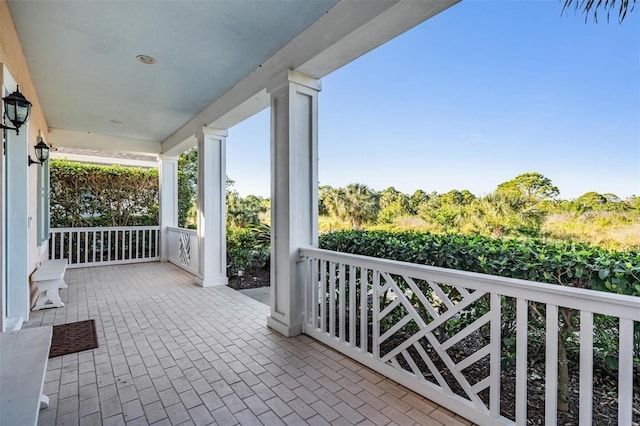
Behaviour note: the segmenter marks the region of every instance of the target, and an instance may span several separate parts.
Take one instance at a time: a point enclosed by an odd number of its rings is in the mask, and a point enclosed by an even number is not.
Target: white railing
[[[167,238],[168,260],[172,263],[180,267],[197,276],[199,273],[199,242],[196,230],[173,227],[167,227]]]
[[[51,237],[49,243],[49,259],[69,259],[68,267],[73,268],[132,263],[155,261],[159,260],[159,226],[136,226],[134,227],[95,227],[55,228],[51,229]]]
[[[527,387],[534,372],[528,362],[528,352],[535,355],[535,349],[544,354],[544,383],[553,384],[545,387],[545,425],[555,425],[557,421],[558,363],[558,332],[566,321],[559,313],[570,309],[574,315],[579,315],[579,329],[572,334],[574,344],[579,346],[579,425],[590,425],[592,420],[594,321],[614,321],[611,339],[618,335],[618,425],[632,425],[634,366],[634,321],[640,321],[640,298],[386,260],[303,247],[300,253],[306,265],[304,332],[445,407],[479,424],[527,424]],[[515,410],[505,415],[500,399],[501,388],[506,376],[510,377]],[[508,355],[502,343],[509,338],[515,343]],[[515,355],[515,362],[502,367],[501,362]]]

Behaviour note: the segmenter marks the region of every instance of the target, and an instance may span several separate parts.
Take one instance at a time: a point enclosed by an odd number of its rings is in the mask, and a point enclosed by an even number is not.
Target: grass
[[[640,221],[637,216],[626,213],[602,212],[592,212],[583,214],[550,214],[542,227],[542,234],[547,238],[558,240],[567,240],[584,242],[594,246],[599,246],[610,250],[623,251],[635,249],[640,249]]]

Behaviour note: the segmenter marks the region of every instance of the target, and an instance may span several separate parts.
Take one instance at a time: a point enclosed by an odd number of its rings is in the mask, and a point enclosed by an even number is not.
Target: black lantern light
[[[43,165],[48,158],[50,149],[48,145],[44,141],[41,136],[38,139],[38,143],[34,146],[35,152],[36,157],[38,161],[33,160],[30,155],[28,158],[28,162],[29,166],[33,164],[38,164]]]
[[[29,118],[32,104],[19,92],[19,85],[15,92],[3,98],[4,108],[4,117],[12,123],[14,127],[9,127],[0,122],[0,128],[15,130],[17,135],[19,132],[19,128],[27,122]]]

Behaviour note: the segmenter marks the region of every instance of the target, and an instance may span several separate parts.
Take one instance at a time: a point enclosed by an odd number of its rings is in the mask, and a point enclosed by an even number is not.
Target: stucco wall
[[[31,76],[9,9],[5,0],[0,0],[0,63],[6,67],[13,78],[20,87],[20,90],[33,105],[30,119],[28,123],[28,141],[31,157],[35,158],[33,147],[36,143],[39,133],[48,141],[48,128],[45,116],[41,108],[36,90],[32,81]],[[37,247],[37,224],[36,220],[37,212],[37,166],[31,166],[28,171],[29,185],[29,197],[28,214],[32,218],[30,227],[28,231],[29,245],[29,274],[35,269],[39,261],[43,260],[48,254],[45,247],[41,248]],[[0,71],[0,85],[2,82],[2,75]]]

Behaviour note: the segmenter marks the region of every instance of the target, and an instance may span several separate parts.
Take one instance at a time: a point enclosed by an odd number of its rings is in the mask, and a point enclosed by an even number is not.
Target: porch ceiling
[[[50,131],[49,141],[58,146],[126,152],[178,154],[193,145],[195,135],[202,126],[229,128],[268,106],[267,85],[278,75],[289,68],[319,79],[461,0],[387,0],[367,1],[337,0],[135,1],[7,0]],[[158,60],[156,65],[145,65],[136,60],[136,55],[149,55]]]
[[[49,126],[59,128],[139,139],[162,141],[223,94],[331,8],[338,0],[290,1],[138,1],[98,2],[58,1],[8,1],[9,5]],[[158,60],[157,65],[144,65],[135,59],[140,54],[150,55]]]

